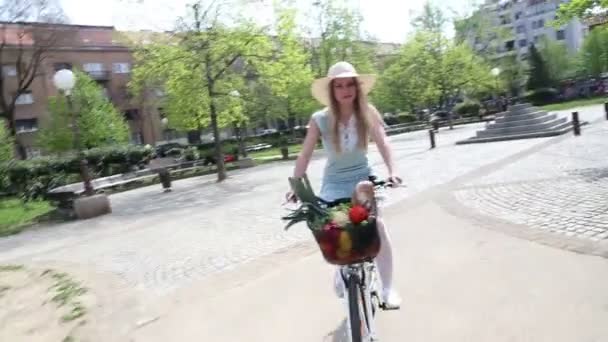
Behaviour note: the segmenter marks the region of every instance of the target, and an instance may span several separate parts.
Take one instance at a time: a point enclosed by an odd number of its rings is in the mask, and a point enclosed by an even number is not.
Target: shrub
[[[456,105],[453,110],[460,115],[466,117],[474,116],[478,116],[480,111],[480,103],[476,101],[466,101]]]
[[[79,181],[80,177],[80,160],[77,155],[62,157],[45,157],[28,160],[15,160],[2,164],[6,171],[7,181],[0,190],[0,192],[6,192],[16,194],[27,200],[38,198],[44,198],[47,192],[53,188]],[[151,156],[152,150],[137,146],[122,146],[120,147],[108,147],[88,150],[84,152],[92,177],[103,177],[130,171],[147,163]]]
[[[556,101],[558,97],[558,91],[553,88],[542,88],[533,90],[526,93],[526,101],[531,103],[536,106],[544,105],[552,103]]]

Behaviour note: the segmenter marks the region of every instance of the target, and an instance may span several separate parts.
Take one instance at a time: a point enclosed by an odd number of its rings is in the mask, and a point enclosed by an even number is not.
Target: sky
[[[59,0],[71,23],[86,25],[109,25],[121,29],[135,30],[139,29],[160,30],[173,30],[177,18],[185,13],[186,4],[191,4],[193,0]],[[363,26],[364,30],[380,41],[386,42],[403,43],[411,30],[411,20],[423,7],[425,1],[393,0],[343,0],[351,5],[359,8],[364,19]],[[245,14],[262,23],[272,22],[271,0],[239,0],[251,2]],[[470,10],[472,0],[431,0],[445,10],[454,9],[459,13]],[[295,0],[302,13],[308,13],[312,0]],[[449,36],[454,32],[449,24],[445,31]]]

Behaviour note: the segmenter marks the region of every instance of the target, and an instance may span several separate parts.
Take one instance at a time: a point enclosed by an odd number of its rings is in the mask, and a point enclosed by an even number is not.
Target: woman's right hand
[[[298,199],[296,195],[293,191],[288,191],[285,196],[286,202],[289,203],[297,203]]]

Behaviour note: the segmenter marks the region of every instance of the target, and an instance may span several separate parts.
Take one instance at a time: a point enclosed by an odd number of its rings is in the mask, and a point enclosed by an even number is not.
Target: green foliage
[[[320,25],[313,30],[320,33],[321,41],[317,47],[312,46],[311,51],[315,76],[325,76],[330,66],[339,61],[347,61],[354,65],[359,73],[374,73],[376,68],[374,62],[374,53],[371,47],[363,42],[367,39],[361,35],[360,29],[363,19],[360,13],[338,0],[327,0],[319,3],[319,12],[314,21]]]
[[[560,4],[557,13],[557,19],[555,22],[556,26],[567,24],[571,20],[575,18],[585,18],[592,14],[594,10],[608,10],[608,0],[572,0],[565,3]]]
[[[455,106],[454,111],[462,116],[468,117],[469,116],[478,116],[480,111],[480,103],[477,101],[466,101],[461,103],[460,103]]]
[[[270,117],[279,117],[285,119],[291,117],[308,117],[313,110],[315,103],[310,95],[309,88],[313,78],[312,70],[309,62],[309,58],[304,47],[299,40],[295,21],[296,11],[293,9],[277,7],[278,17],[276,27],[277,36],[272,63],[258,63],[256,68],[259,75],[258,91],[266,91],[265,97],[268,101],[264,107],[274,103],[274,108]],[[261,99],[252,99],[257,102]]]
[[[10,160],[14,158],[13,154],[14,152],[14,139],[10,135],[6,126],[5,121],[0,119],[0,163]]]
[[[585,75],[597,77],[603,73],[608,72],[608,27],[598,27],[590,32],[590,33],[585,39],[581,53],[582,69]]]
[[[473,94],[492,87],[496,82],[490,73],[490,67],[465,44],[455,44],[437,33],[420,31],[403,46],[396,60],[381,75],[374,99],[378,106],[384,111],[411,110],[436,104],[443,104],[451,97],[461,94]]]
[[[79,158],[75,155],[60,157],[47,157],[28,160],[14,160],[7,164],[8,184],[4,191],[16,194],[26,200],[41,198],[52,188],[79,181],[80,169]],[[92,174],[96,177],[103,177],[126,172],[144,164],[151,158],[152,151],[143,147],[135,146],[124,146],[120,147],[110,147],[98,148],[85,151],[84,154]]]
[[[48,152],[65,152],[74,149],[74,135],[71,127],[72,117],[75,113],[81,137],[81,148],[92,148],[127,143],[129,134],[128,126],[122,116],[105,96],[101,89],[89,76],[82,72],[75,71],[76,83],[71,95],[74,114],[69,109],[65,96],[50,97],[49,101],[50,121],[42,128],[37,142],[40,147]]]
[[[545,37],[541,40],[540,49],[540,54],[545,62],[548,73],[551,76],[552,86],[556,85],[558,81],[560,81],[575,76],[576,72],[576,58],[570,54],[565,44],[556,41],[550,40]]]
[[[540,89],[535,89],[531,91],[526,94],[526,100],[536,106],[540,106],[548,104],[553,102],[557,99],[558,91],[553,88],[538,88]]]
[[[535,46],[531,44],[529,52],[529,63],[530,67],[528,72],[529,76],[527,84],[527,89],[532,90],[539,89],[549,87],[554,83],[549,73],[546,63],[541,54]]]
[[[13,159],[14,147],[13,141],[13,137],[9,133],[4,121],[0,119],[0,193],[6,187],[8,183],[6,167],[6,162]]]

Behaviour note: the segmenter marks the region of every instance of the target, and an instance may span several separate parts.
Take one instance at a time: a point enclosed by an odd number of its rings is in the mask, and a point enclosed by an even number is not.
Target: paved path
[[[53,228],[27,232],[0,241],[0,260],[26,260],[38,262],[71,262],[119,275],[125,287],[138,289],[152,295],[163,295],[192,282],[229,269],[310,238],[303,228],[286,233],[282,231],[279,219],[284,212],[279,206],[287,186],[286,177],[292,172],[293,162],[266,165],[250,170],[234,172],[230,180],[221,184],[215,184],[213,175],[174,182],[174,192],[167,194],[161,193],[158,185],[114,195],[111,199],[114,210],[112,215],[88,221],[68,223]],[[454,142],[472,135],[484,124],[457,126],[453,131],[443,129],[438,135],[438,148],[430,152],[427,132],[419,132],[391,137],[399,167],[409,187],[406,191],[391,193],[391,204],[448,182],[548,141],[540,139],[456,146]],[[311,179],[318,181],[322,170],[322,161],[316,160],[310,167]],[[601,115],[597,108],[581,110],[581,117],[591,120]],[[379,167],[379,173],[384,174],[379,155],[374,152],[371,161]]]
[[[387,213],[396,249],[396,283],[406,302],[401,311],[382,312],[379,317],[380,340],[385,342],[418,341],[425,342],[464,341],[535,341],[559,342],[608,340],[608,295],[604,285],[608,283],[608,259],[579,255],[506,236],[445,213],[440,206],[428,200],[401,206]],[[318,254],[297,258],[301,251],[274,257],[290,261],[267,260],[265,265],[254,264],[242,268],[237,278],[210,286],[201,285],[175,293],[171,302],[186,303],[161,312],[157,321],[134,332],[133,340],[150,342],[171,340],[184,341],[210,340],[227,342],[250,341],[303,341],[343,341],[344,310],[332,289],[332,268],[324,263]]]
[[[584,253],[602,255],[608,239],[602,238],[605,185],[606,159],[597,158],[597,153],[608,150],[605,120],[583,128],[584,135],[457,146],[454,142],[473,135],[482,125],[461,126],[438,133],[438,148],[429,152],[426,131],[391,137],[400,170],[409,187],[404,191],[392,191],[387,216],[392,227],[408,225],[394,233],[398,251],[399,285],[409,304],[401,313],[383,315],[381,326],[387,340],[433,340],[600,341],[608,339],[605,326],[608,304],[605,293],[607,259],[571,253],[527,241],[527,239]],[[229,181],[216,185],[212,176],[176,181],[173,193],[162,194],[158,185],[111,196],[114,213],[101,218],[30,231],[0,241],[0,263],[10,262],[60,265],[108,276],[111,293],[136,293],[155,307],[139,308],[135,318],[122,314],[123,321],[160,318],[135,332],[134,340],[194,340],[243,341],[234,326],[241,327],[250,341],[319,340],[340,326],[343,315],[331,293],[330,268],[321,261],[304,226],[285,233],[282,229],[280,203],[293,162],[266,165],[232,173]],[[581,204],[575,209],[591,219],[581,228],[563,218],[557,203],[572,202],[574,197]],[[594,122],[603,115],[599,106],[579,110],[582,118]],[[315,160],[310,167],[311,179],[318,182],[322,169],[321,160]],[[380,165],[380,157],[373,151],[372,162]],[[134,329],[134,324],[126,323],[125,333]],[[134,306],[135,300],[123,303]],[[320,303],[325,311],[319,314]]]

